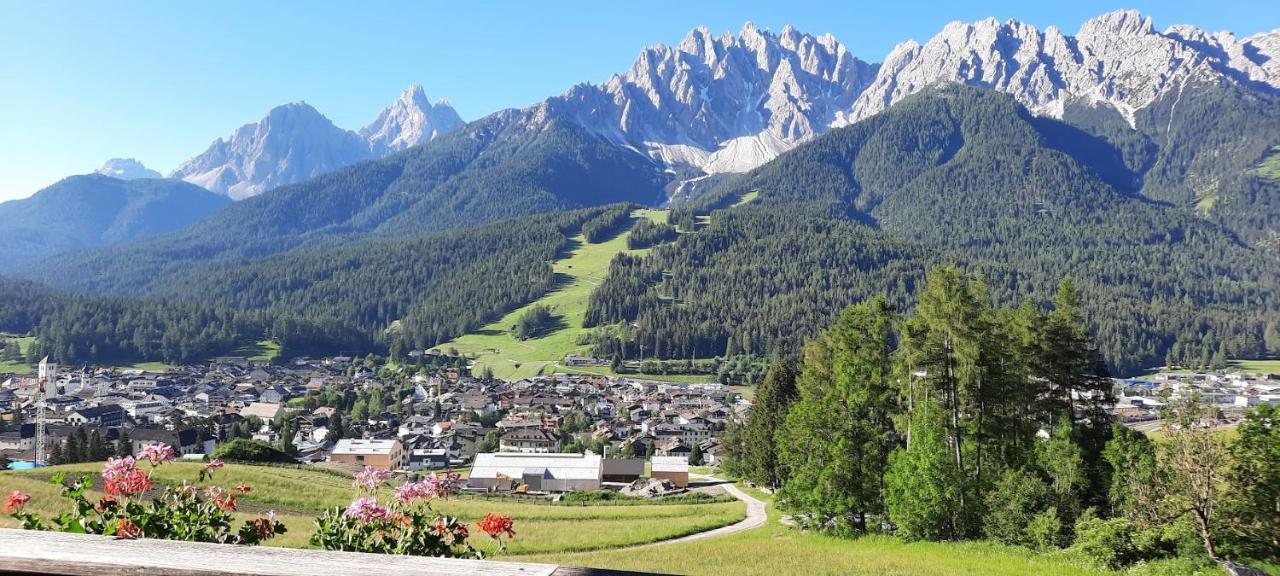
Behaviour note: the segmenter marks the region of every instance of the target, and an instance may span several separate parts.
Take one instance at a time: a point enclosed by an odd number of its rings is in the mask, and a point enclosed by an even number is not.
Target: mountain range
[[[287,104],[274,108],[261,120],[240,127],[228,138],[215,140],[206,151],[186,161],[169,175],[238,200],[254,196],[272,188],[305,180],[364,160],[376,158],[427,142],[462,125],[462,120],[446,101],[431,104],[420,84],[407,88],[399,99],[380,113],[374,122],[357,132],[341,129],[313,107],[303,102]]]
[[[599,85],[583,84],[522,110],[502,110],[464,125],[446,103],[431,104],[420,87],[412,87],[361,132],[343,131],[306,103],[283,106],[184,164],[172,175],[240,200],[173,232],[65,253],[9,269],[62,290],[170,301],[198,297],[229,308],[252,307],[297,316],[324,309],[327,319],[376,341],[409,310],[429,309],[431,295],[373,294],[343,274],[343,307],[325,301],[338,268],[378,277],[398,277],[387,251],[413,253],[400,240],[419,242],[448,230],[450,242],[509,245],[504,236],[566,211],[619,203],[673,206],[672,218],[688,233],[630,267],[615,267],[597,292],[600,325],[643,319],[649,351],[666,357],[731,353],[768,354],[801,338],[845,302],[889,292],[905,307],[926,264],[953,260],[990,275],[994,296],[1005,301],[1044,298],[1060,278],[1077,274],[1098,312],[1115,307],[1094,323],[1109,360],[1126,370],[1160,361],[1173,351],[1229,346],[1233,354],[1280,352],[1280,339],[1263,341],[1280,320],[1274,248],[1280,245],[1280,145],[1279,30],[1242,39],[1179,25],[1157,33],[1150,19],[1124,10],[1089,20],[1074,37],[1012,21],[949,25],[929,42],[900,44],[881,65],[859,60],[832,37],[745,27],[735,36],[694,29],[678,46],[645,48],[629,70]],[[437,316],[408,323],[413,346],[431,346],[466,327]],[[470,249],[448,265],[460,270],[495,270],[490,253]],[[561,248],[584,222],[570,217],[546,241]],[[759,199],[704,227],[695,220],[750,197]],[[509,277],[489,286],[495,294],[530,293]]]
[[[906,41],[895,47],[880,64],[860,60],[830,34],[815,37],[788,26],[776,34],[747,23],[738,34],[713,35],[705,26],[694,29],[677,45],[644,48],[629,69],[598,85],[584,83],[538,104],[614,142],[643,152],[667,166],[688,166],[709,174],[747,171],[819,133],[872,116],[907,96],[939,82],[955,82],[1007,92],[1035,113],[1062,119],[1074,105],[1115,110],[1134,129],[1144,129],[1140,112],[1192,83],[1225,83],[1268,91],[1280,90],[1280,29],[1238,40],[1231,32],[1211,33],[1190,25],[1176,25],[1157,32],[1150,18],[1134,11],[1116,11],[1085,22],[1074,36],[1051,26],[1043,30],[1018,21],[953,22],[925,43]],[[306,103],[288,104],[218,140],[169,175],[238,199],[420,144],[464,125],[447,101],[431,102],[420,85],[413,85],[358,133],[339,128]]]

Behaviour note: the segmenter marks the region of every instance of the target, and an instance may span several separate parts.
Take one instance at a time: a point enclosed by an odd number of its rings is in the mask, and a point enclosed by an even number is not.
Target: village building
[[[654,456],[651,460],[651,478],[669,480],[677,487],[684,488],[688,486],[689,480],[689,464],[686,456]]]
[[[544,453],[553,453],[561,451],[561,444],[559,438],[549,431],[539,428],[521,428],[503,435],[500,440],[500,451],[505,452]]]
[[[330,454],[330,461],[334,462],[359,466],[370,466],[385,470],[394,470],[408,467],[408,458],[401,442],[397,439],[340,439]]]
[[[507,452],[477,454],[468,481],[468,488],[483,490],[515,490],[523,486],[526,492],[555,493],[584,490],[596,490],[602,487],[602,457],[593,453],[579,454],[547,454]]]

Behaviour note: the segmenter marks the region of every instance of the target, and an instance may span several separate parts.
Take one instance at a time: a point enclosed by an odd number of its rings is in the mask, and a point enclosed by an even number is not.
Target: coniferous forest
[[[1191,396],[1169,401],[1163,438],[1157,441],[1110,420],[1111,382],[1085,324],[1080,293],[1070,279],[1062,281],[1051,306],[1043,309],[1028,302],[1016,307],[993,307],[987,285],[951,266],[930,272],[913,313],[904,314],[880,297],[846,308],[832,325],[806,344],[801,358],[776,360],[759,388],[748,420],[729,431],[727,465],[734,474],[778,490],[779,503],[805,528],[845,535],[890,532],[903,539],[940,541],[986,538],[1047,552],[1061,550],[1113,569],[1140,562],[1158,562],[1192,570],[1222,558],[1280,558],[1280,527],[1274,506],[1280,499],[1280,412],[1268,405],[1250,412],[1234,440],[1199,424],[1214,411]]]

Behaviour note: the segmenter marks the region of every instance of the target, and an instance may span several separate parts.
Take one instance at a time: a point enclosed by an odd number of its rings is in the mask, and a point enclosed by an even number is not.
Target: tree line
[[[1073,281],[1064,280],[1047,312],[1028,302],[1015,308],[995,307],[985,283],[950,266],[931,271],[914,312],[904,317],[882,297],[848,307],[830,327],[806,343],[802,359],[776,360],[759,386],[748,420],[727,432],[728,468],[736,475],[778,489],[778,503],[808,528],[847,536],[887,531],[907,540],[957,540],[987,538],[1044,551],[1063,549],[1114,569],[1142,560],[1199,564],[1222,559],[1280,558],[1280,412],[1269,406],[1253,411],[1232,443],[1202,425],[1212,416],[1188,389],[1169,401],[1165,439],[1158,441],[1111,421],[1105,409],[1113,400],[1110,379],[1083,316],[1084,305]]]

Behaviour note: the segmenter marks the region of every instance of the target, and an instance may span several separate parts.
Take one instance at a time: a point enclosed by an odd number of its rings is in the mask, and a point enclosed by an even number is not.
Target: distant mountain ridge
[[[162,178],[162,175],[158,172],[145,167],[142,163],[132,158],[114,158],[109,160],[94,173],[124,180],[129,180],[143,178]]]
[[[1037,114],[1061,118],[1070,103],[1112,107],[1137,129],[1139,111],[1195,82],[1225,82],[1265,91],[1280,91],[1280,29],[1238,40],[1229,32],[1210,33],[1190,25],[1177,25],[1157,33],[1150,18],[1130,9],[1105,14],[1085,22],[1075,36],[1065,35],[1053,26],[1043,30],[1015,20],[1002,23],[992,18],[973,23],[953,22],[924,44],[910,41],[898,45],[881,64],[868,64],[849,53],[834,37],[805,35],[788,26],[778,35],[747,24],[738,35],[713,36],[704,28],[696,28],[676,47],[659,45],[642,51],[629,71],[598,85],[582,84],[546,101],[589,128],[667,163],[692,165],[708,173],[746,172],[817,134],[870,117],[913,93],[940,83],[958,83],[1005,92]]]
[[[0,203],[0,218],[5,224],[0,231],[0,270],[10,270],[63,252],[140,239],[184,228],[226,206],[230,202],[227,198],[180,180],[144,179],[124,180],[99,174],[70,176],[42,190],[28,198]]]
[[[303,181],[362,161],[376,158],[427,142],[462,125],[462,120],[446,101],[431,104],[420,84],[408,87],[397,101],[382,111],[374,122],[357,132],[341,129],[313,107],[302,101],[275,107],[259,121],[242,126],[226,139],[219,138],[204,152],[186,161],[171,173],[169,177],[181,179],[237,200],[254,196],[276,187]]]
[[[1150,132],[1160,127],[1144,124],[1142,111],[1199,83],[1231,84],[1251,91],[1280,92],[1280,29],[1239,39],[1229,32],[1211,33],[1191,25],[1174,25],[1158,33],[1151,18],[1131,10],[1118,10],[1086,21],[1073,36],[1051,26],[1042,30],[1017,20],[950,23],[923,44],[912,40],[899,44],[878,64],[859,59],[830,34],[812,36],[788,26],[777,34],[748,23],[736,34],[713,35],[706,27],[695,28],[676,46],[657,45],[643,49],[629,69],[600,84],[581,83],[532,107],[580,125],[618,145],[634,150],[673,168],[686,166],[708,174],[745,172],[834,127],[847,125],[881,112],[903,98],[938,83],[959,83],[1006,92],[1035,113],[1062,119],[1071,107],[1089,106],[1114,110],[1133,128]],[[338,128],[305,103],[285,105],[213,145],[169,175],[239,199],[427,142],[465,124],[446,100],[432,103],[421,86],[413,85],[358,133]]]

